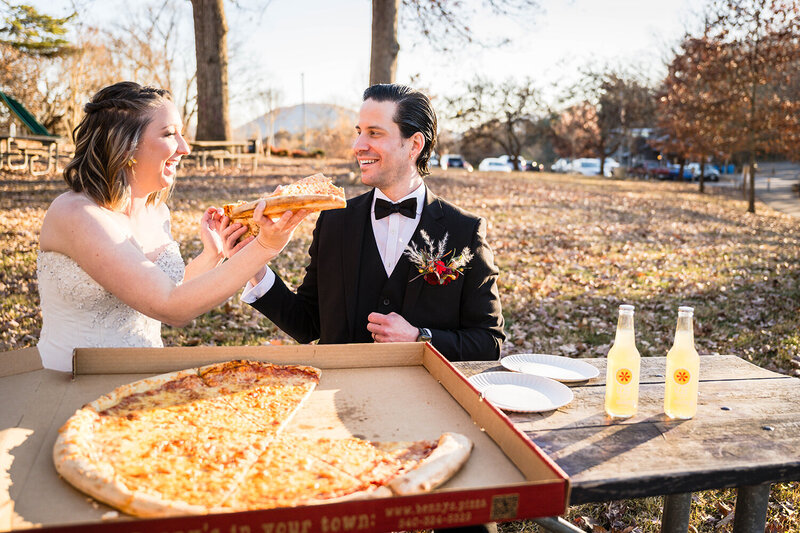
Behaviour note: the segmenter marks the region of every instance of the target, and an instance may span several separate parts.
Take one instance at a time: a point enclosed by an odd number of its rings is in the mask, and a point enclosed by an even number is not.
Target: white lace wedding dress
[[[72,371],[72,350],[77,347],[162,347],[161,323],[131,308],[99,285],[68,256],[53,251],[39,251],[37,261],[37,273],[43,321],[40,338],[37,346],[45,368],[64,371]],[[185,266],[177,243],[172,240],[159,254],[154,263],[177,284],[183,279]]]

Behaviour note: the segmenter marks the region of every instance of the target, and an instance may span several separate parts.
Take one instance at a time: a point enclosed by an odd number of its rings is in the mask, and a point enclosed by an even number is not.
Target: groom
[[[430,341],[449,360],[497,360],[504,337],[502,315],[496,282],[498,271],[485,238],[486,221],[457,207],[434,195],[423,181],[436,140],[437,121],[431,102],[424,94],[405,86],[382,84],[369,87],[364,93],[353,148],[365,184],[374,189],[347,202],[347,208],[321,212],[309,251],[310,259],[303,282],[294,294],[269,268],[247,285],[241,297],[299,342],[342,343]],[[435,276],[422,276],[404,252],[409,242],[426,250],[423,231],[437,248],[441,242],[444,256],[437,272],[447,275],[442,269],[467,246],[471,258],[462,269],[463,273],[447,284],[438,284]]]

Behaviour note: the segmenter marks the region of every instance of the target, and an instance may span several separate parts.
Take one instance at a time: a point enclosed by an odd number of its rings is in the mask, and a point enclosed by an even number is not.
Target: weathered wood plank
[[[702,355],[701,360],[701,381],[756,379],[768,379],[786,377],[780,374],[761,368],[734,355]],[[665,357],[642,357],[641,362],[641,383],[664,383]],[[464,375],[468,376],[487,371],[507,371],[497,362],[478,361],[474,362],[459,362],[456,366]],[[589,381],[570,385],[571,387],[600,386],[605,386],[606,358],[589,358],[580,360],[593,365],[600,371],[598,377]]]
[[[570,500],[573,504],[660,495],[800,479],[800,423],[794,413],[789,416],[766,417],[757,423],[742,421],[729,425],[724,433],[718,424],[705,424],[698,420],[680,423],[651,422],[629,425],[585,427],[565,430],[526,432],[531,439],[569,475],[572,488]],[[772,427],[772,432],[762,429],[763,424]]]

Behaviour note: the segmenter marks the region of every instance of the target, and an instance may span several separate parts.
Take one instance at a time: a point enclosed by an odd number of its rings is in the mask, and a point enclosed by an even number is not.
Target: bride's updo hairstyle
[[[64,178],[72,191],[85,193],[99,205],[115,211],[124,210],[130,199],[129,177],[135,163],[133,156],[140,138],[153,116],[153,112],[172,97],[166,90],[142,86],[134,82],[125,81],[103,88],[92,97],[91,101],[84,106],[85,115],[73,132],[75,156],[64,168]],[[147,204],[165,201],[169,195],[171,187],[149,194]]]

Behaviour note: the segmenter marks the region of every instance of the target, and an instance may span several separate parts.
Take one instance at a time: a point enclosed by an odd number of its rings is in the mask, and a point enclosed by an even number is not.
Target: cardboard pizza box
[[[439,528],[564,514],[568,505],[569,483],[566,474],[514,426],[504,413],[483,400],[460,372],[428,343],[158,348],[76,349],[73,360],[73,374],[43,369],[36,348],[0,354],[0,531],[35,528],[69,531],[109,531],[310,533],[373,532]],[[233,359],[263,360],[279,364],[307,364],[322,369],[321,382],[285,431],[337,438],[351,436],[384,441],[435,439],[447,430],[464,434],[474,442],[473,452],[464,467],[445,485],[427,494],[238,513],[146,520],[130,517],[88,497],[59,477],[53,465],[52,452],[58,430],[78,408],[119,386],[148,376]]]

